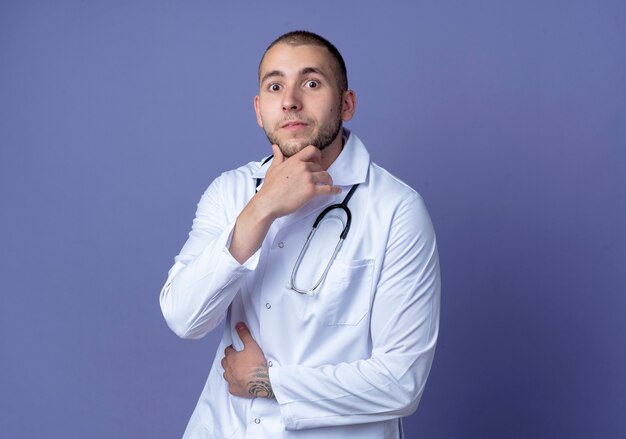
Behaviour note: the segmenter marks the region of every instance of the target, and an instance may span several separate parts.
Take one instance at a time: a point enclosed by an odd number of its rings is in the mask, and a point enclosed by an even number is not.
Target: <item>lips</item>
[[[293,128],[308,125],[304,122],[300,121],[289,121],[282,125],[282,128]]]

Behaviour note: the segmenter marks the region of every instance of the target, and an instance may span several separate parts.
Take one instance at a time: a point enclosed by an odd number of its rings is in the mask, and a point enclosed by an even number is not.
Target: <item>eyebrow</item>
[[[305,67],[298,72],[299,76],[308,75],[306,74],[314,73],[318,74],[326,78],[325,73],[320,69],[316,67]],[[261,79],[260,84],[262,84],[268,79],[272,77],[285,77],[284,72],[277,70],[273,70],[266,73]]]

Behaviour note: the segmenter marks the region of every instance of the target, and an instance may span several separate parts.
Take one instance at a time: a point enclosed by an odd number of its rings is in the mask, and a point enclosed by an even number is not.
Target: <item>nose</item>
[[[300,111],[302,104],[298,92],[297,88],[288,87],[283,94],[282,107],[284,111]]]

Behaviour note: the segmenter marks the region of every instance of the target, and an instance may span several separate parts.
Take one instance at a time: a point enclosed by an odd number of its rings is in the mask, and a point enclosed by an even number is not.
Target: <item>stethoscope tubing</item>
[[[348,207],[348,203],[359,185],[359,183],[355,183],[351,188],[342,202],[328,206],[318,215],[313,224],[312,230],[309,233],[302,249],[297,259],[291,274],[290,289],[300,294],[307,295],[313,295],[317,289],[326,277],[335,258],[340,250],[347,235],[350,229],[352,217],[350,209]],[[329,261],[320,277],[309,291],[298,288],[295,284],[295,279],[299,268],[306,252],[312,239],[316,233],[319,225],[326,215],[331,211],[336,209],[340,209],[344,211],[346,215],[346,221],[338,242]],[[262,179],[256,178],[256,189],[257,191]],[[262,165],[268,162],[274,156],[270,156],[263,160]]]
[[[290,288],[296,292],[302,294],[315,294],[316,290],[326,277],[335,258],[341,248],[346,237],[350,229],[352,216],[347,204],[358,186],[358,183],[353,185],[349,192],[341,203],[328,206],[318,215],[303,247],[297,259],[291,274]],[[310,290],[304,290],[297,287],[295,283],[295,279],[299,268],[305,254],[313,237],[317,231],[320,223],[329,212],[336,209],[340,209],[344,211],[346,215],[346,221],[338,242],[331,257],[322,274]]]

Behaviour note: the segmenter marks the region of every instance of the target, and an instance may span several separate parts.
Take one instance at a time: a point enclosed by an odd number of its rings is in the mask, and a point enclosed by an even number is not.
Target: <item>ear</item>
[[[341,116],[343,122],[348,121],[352,119],[355,113],[356,107],[356,93],[352,90],[348,90],[343,93],[342,99],[342,103]]]
[[[258,95],[257,94],[254,98],[254,109],[256,114],[257,124],[262,128],[263,128],[263,124],[261,116],[259,99],[260,99]]]

